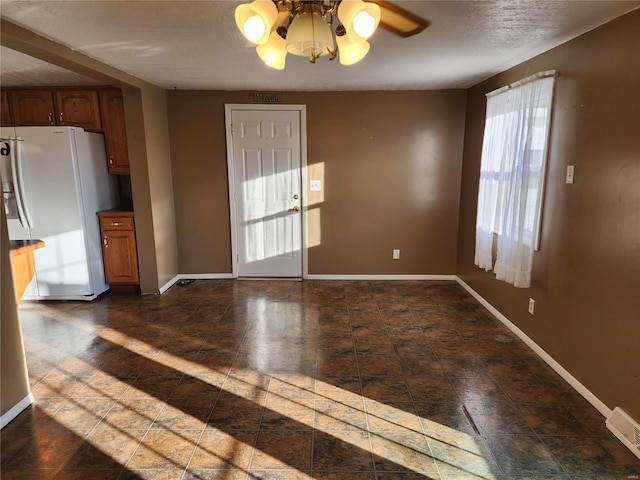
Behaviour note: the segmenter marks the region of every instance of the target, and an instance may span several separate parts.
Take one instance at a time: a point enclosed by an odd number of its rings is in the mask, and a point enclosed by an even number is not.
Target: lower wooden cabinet
[[[133,212],[113,211],[98,212],[100,224],[106,283],[110,285],[132,285],[139,284],[138,262]]]

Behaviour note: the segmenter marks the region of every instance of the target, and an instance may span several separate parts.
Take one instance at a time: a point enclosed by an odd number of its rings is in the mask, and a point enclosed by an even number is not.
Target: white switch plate
[[[393,253],[392,258],[395,259],[399,259],[400,257],[400,249],[393,249]]]
[[[566,184],[573,184],[574,176],[574,165],[569,165],[567,166],[566,179]]]
[[[529,298],[528,311],[532,316],[534,313],[535,305],[535,301],[533,298]]]
[[[321,191],[321,180],[310,180],[310,191]]]

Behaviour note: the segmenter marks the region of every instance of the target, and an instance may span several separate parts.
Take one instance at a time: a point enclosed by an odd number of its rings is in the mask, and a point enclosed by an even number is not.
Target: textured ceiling
[[[146,81],[167,89],[334,90],[425,89],[466,88],[640,6],[639,1],[572,1],[550,0],[446,1],[399,1],[395,3],[428,19],[432,23],[424,32],[405,40],[379,29],[371,39],[371,51],[363,61],[347,68],[322,57],[315,65],[304,58],[288,55],[285,71],[272,70],[262,64],[251,45],[237,31],[233,17],[235,7],[242,2],[233,1],[23,1],[1,0],[0,14],[6,19]],[[92,84],[96,82],[34,60],[34,65],[21,54],[2,48],[0,60],[2,86],[74,84]]]
[[[86,77],[74,74],[66,70],[7,48],[2,47],[0,50],[0,63],[1,67],[0,77],[2,86],[78,86],[97,85],[101,83]]]

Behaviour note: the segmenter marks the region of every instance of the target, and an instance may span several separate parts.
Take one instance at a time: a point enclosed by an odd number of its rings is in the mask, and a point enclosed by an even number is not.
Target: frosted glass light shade
[[[370,13],[364,10],[356,14],[353,20],[353,31],[361,37],[364,38],[369,38],[374,32],[376,28],[377,24],[376,20]]]
[[[245,38],[255,44],[260,45],[268,41],[272,27],[276,21],[278,16],[278,11],[276,5],[270,0],[256,0],[250,4],[242,4],[237,7],[235,11],[235,20],[238,28]]]
[[[247,19],[243,26],[242,31],[249,40],[253,43],[257,43],[264,37],[266,30],[266,25],[263,19],[257,15],[253,15]]]
[[[346,66],[355,64],[364,58],[367,54],[370,48],[370,45],[365,39],[357,42],[352,42],[347,35],[343,35],[335,38],[338,46],[339,58],[341,64]]]
[[[313,12],[303,12],[293,20],[287,32],[286,49],[289,53],[300,56],[309,56],[329,53],[327,49],[334,50],[333,36],[329,24],[324,20],[320,14]]]
[[[380,20],[380,7],[372,3],[367,3],[361,0],[343,0],[339,5],[337,14],[339,19],[345,28],[348,36],[352,42],[356,42],[366,40],[375,32]]]
[[[279,70],[283,70],[285,67],[285,62],[287,53],[285,40],[275,31],[273,31],[270,36],[268,41],[255,49],[257,53],[267,66]]]

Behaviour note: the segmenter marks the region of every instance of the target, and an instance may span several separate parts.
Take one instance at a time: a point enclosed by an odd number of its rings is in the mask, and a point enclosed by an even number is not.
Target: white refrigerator
[[[108,173],[103,134],[86,132],[78,127],[44,127],[4,127],[0,129],[0,147],[3,196],[10,240],[40,239],[44,241],[45,247],[35,250],[35,276],[23,295],[23,300],[92,300],[110,288],[105,282],[97,212],[115,207],[117,202],[116,187],[112,177]]]

